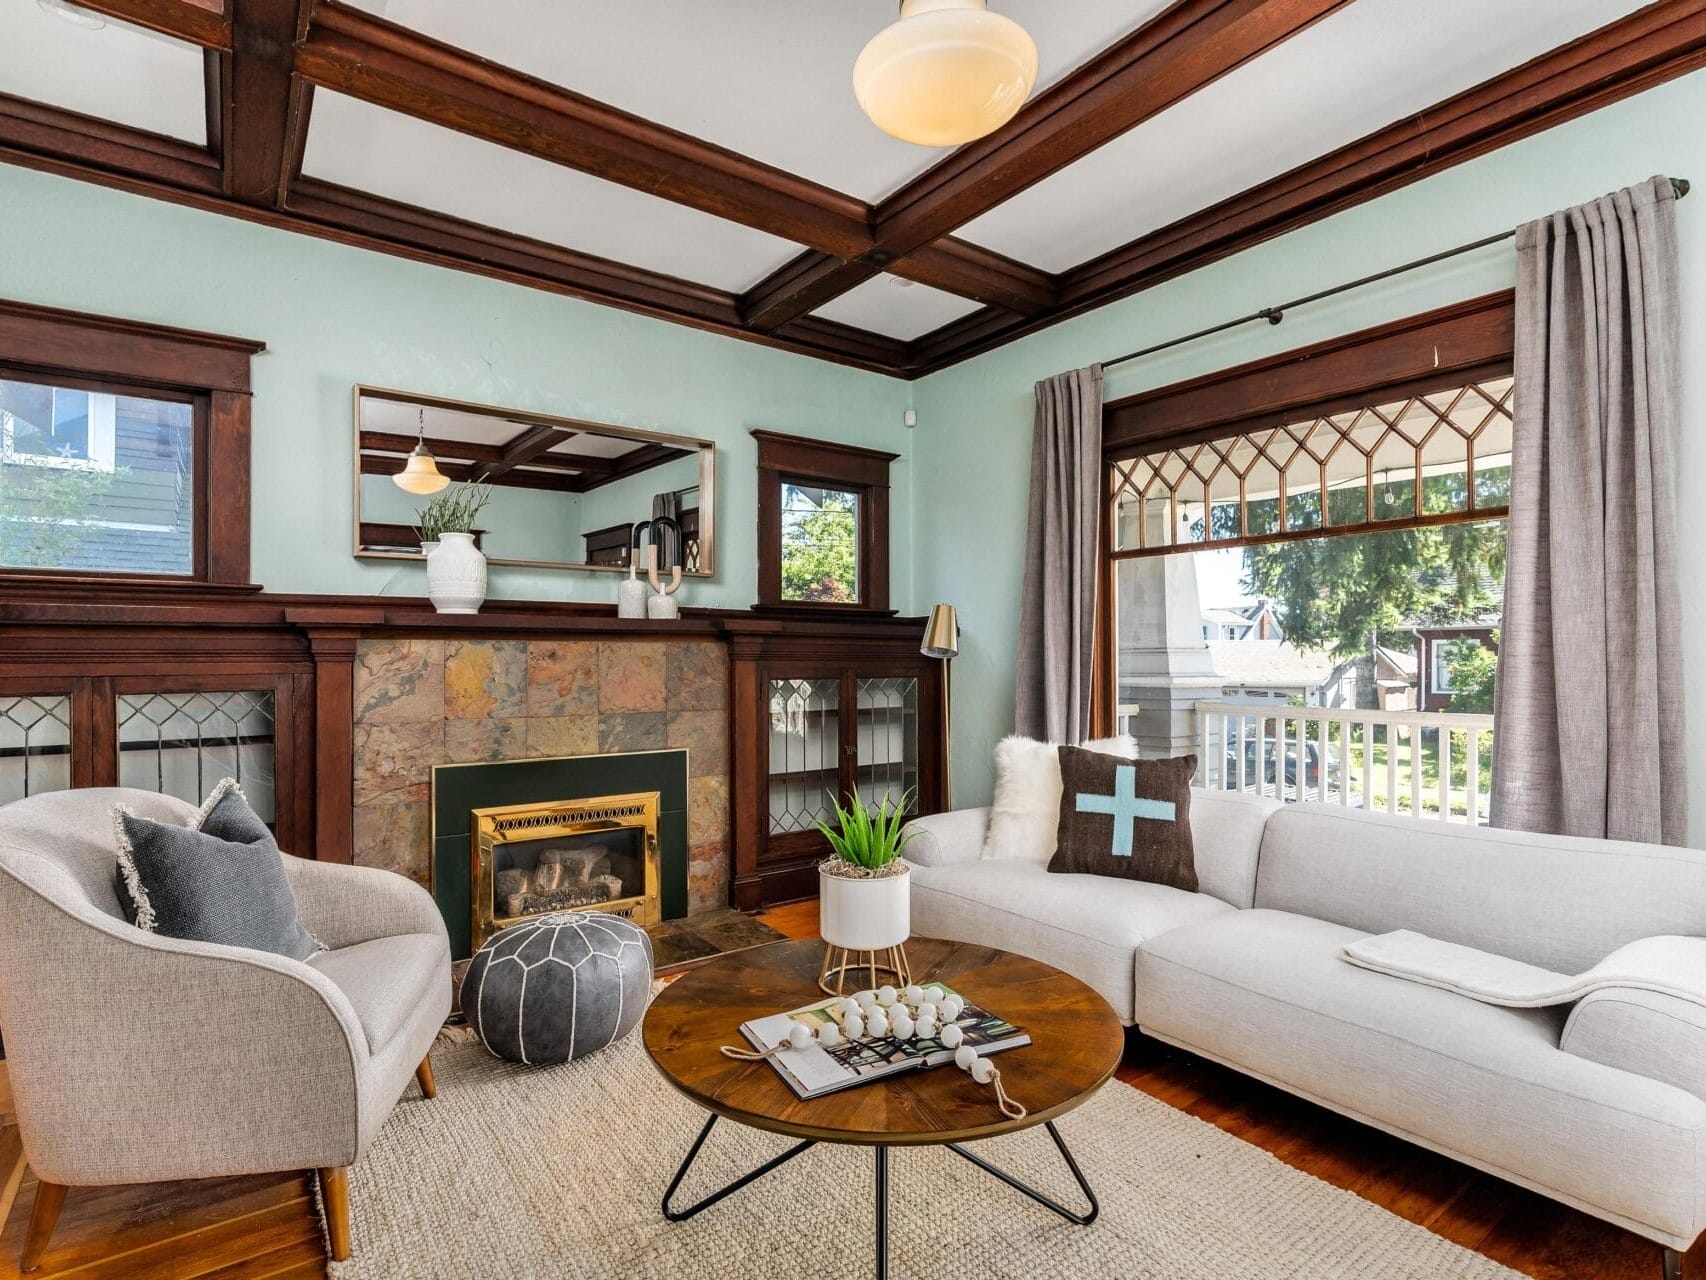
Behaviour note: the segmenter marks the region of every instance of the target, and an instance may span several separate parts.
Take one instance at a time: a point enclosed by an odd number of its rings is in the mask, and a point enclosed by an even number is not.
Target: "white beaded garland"
[[[1004,1114],[1021,1120],[1026,1110],[1003,1092],[999,1070],[966,1041],[964,1030],[957,1020],[966,1007],[963,998],[938,984],[927,987],[912,983],[900,992],[887,984],[875,990],[862,990],[829,1003],[826,1007],[840,1016],[840,1024],[829,1021],[815,1027],[802,1023],[792,1024],[781,1042],[763,1053],[725,1045],[722,1053],[741,1060],[761,1060],[787,1050],[803,1051],[813,1046],[830,1048],[867,1039],[934,1040],[953,1053],[953,1062],[979,1085],[993,1085],[998,1105]]]

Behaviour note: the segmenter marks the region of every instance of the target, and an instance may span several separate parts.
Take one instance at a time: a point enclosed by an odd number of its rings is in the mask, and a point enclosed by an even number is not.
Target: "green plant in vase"
[[[417,530],[426,553],[428,595],[438,612],[452,614],[476,614],[485,600],[487,588],[487,566],[485,557],[474,541],[474,523],[491,498],[491,486],[461,483],[440,493],[419,510]]]
[[[472,534],[478,516],[491,500],[492,490],[490,485],[458,484],[447,488],[419,509],[416,530],[423,544],[441,542],[443,534],[451,532]]]
[[[886,794],[873,811],[857,793],[848,794],[848,806],[844,808],[831,794],[828,799],[836,812],[836,829],[821,821],[818,825],[844,869],[836,868],[841,874],[872,876],[889,874],[914,833],[904,831],[905,819],[915,793],[911,789],[896,799]]]

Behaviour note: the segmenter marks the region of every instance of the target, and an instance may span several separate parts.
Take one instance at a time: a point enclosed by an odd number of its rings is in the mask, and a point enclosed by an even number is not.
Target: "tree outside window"
[[[782,599],[792,602],[849,604],[858,602],[859,494],[851,491],[786,483],[782,484],[781,540]]]

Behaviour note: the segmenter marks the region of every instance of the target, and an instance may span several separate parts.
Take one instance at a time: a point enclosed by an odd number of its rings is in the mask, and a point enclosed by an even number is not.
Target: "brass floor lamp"
[[[944,762],[943,805],[945,810],[952,810],[951,746],[952,742],[951,660],[958,655],[959,643],[959,632],[955,607],[949,604],[936,604],[932,609],[921,646],[921,653],[928,657],[941,660],[943,665]]]

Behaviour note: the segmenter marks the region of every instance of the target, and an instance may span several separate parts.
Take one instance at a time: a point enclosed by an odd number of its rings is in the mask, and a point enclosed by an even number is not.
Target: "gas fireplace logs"
[[[496,896],[507,916],[514,917],[599,905],[625,896],[621,878],[609,873],[610,851],[605,845],[585,845],[574,848],[554,848],[541,851],[534,870],[511,868],[497,872],[495,880]]]

